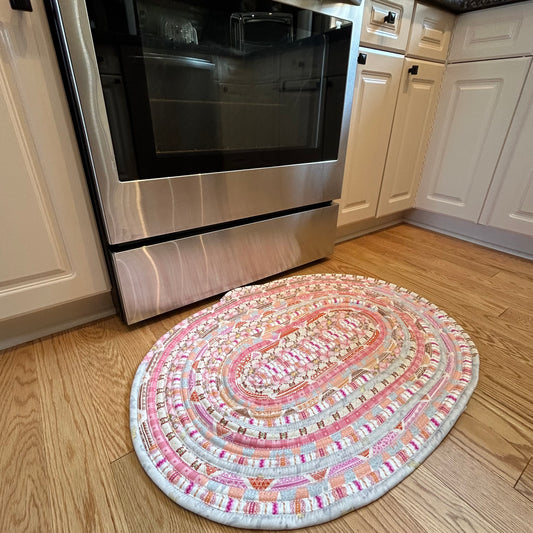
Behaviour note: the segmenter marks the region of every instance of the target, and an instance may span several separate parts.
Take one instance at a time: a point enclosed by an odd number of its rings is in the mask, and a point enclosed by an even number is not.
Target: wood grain
[[[375,236],[376,245],[382,245],[398,259],[422,269],[429,273],[440,275],[443,271],[447,274],[445,279],[454,283],[455,292],[471,292],[473,287],[479,287],[487,291],[488,300],[496,299],[497,303],[503,305],[520,305],[525,309],[533,307],[533,281],[523,277],[519,277],[507,272],[499,271],[492,275],[485,275],[481,272],[485,269],[472,268],[467,258],[436,255],[430,249],[426,249],[426,254],[419,253],[414,255],[393,236],[384,234]],[[422,251],[421,247],[417,247],[420,253]]]
[[[432,453],[423,465],[427,469],[466,503],[485,518],[491,525],[500,531],[533,532],[533,524],[531,520],[531,504],[509,484],[503,483],[501,478],[466,451],[458,444],[456,436],[451,436],[443,441],[435,453]],[[484,483],[479,483],[480,477]]]
[[[106,444],[101,435],[87,381],[82,369],[72,333],[64,333],[45,339],[36,345],[37,369],[43,406],[43,426],[44,444],[50,481],[47,488],[50,495],[53,531],[100,532],[123,532],[127,530],[122,508],[117,497],[106,452]],[[115,423],[114,413],[110,411],[107,421],[110,425]],[[111,392],[113,384],[108,384]]]
[[[423,526],[416,521],[412,515],[392,494],[392,492],[389,492],[384,495],[370,504],[344,516],[343,519],[351,528],[355,533],[360,531],[381,533],[385,532],[390,533],[423,533],[427,531]]]
[[[533,503],[533,459],[530,459],[528,464],[522,473],[521,476],[515,486],[515,489],[522,495],[528,499]],[[533,526],[531,523],[530,527],[533,531]]]
[[[533,485],[533,352],[531,288],[533,281],[533,262],[407,225],[400,225],[338,245],[332,257],[283,274],[276,278],[319,272],[343,272],[385,279],[423,295],[454,317],[474,339],[480,352],[480,379],[471,401],[446,439],[413,474],[378,500],[333,522],[297,531],[303,533],[408,532],[431,531],[530,532],[533,521],[532,489]],[[129,428],[128,401],[132,378],[140,361],[156,339],[186,317],[219,299],[215,297],[128,328],[115,316],[0,354],[0,382],[3,398],[0,462],[0,532],[134,532],[223,533],[241,531],[209,521],[181,508],[168,499],[145,474],[132,450]]]
[[[118,317],[115,316],[71,332],[71,337],[76,346],[77,359],[89,393],[102,441],[105,442],[105,450],[109,463],[133,450],[129,426],[129,399],[132,380],[144,354],[153,346],[154,339],[148,324],[128,328]],[[114,423],[108,423],[112,416]]]
[[[533,280],[533,273],[531,261],[523,258],[488,248],[428,230],[407,224],[402,225],[391,228],[388,234],[411,239],[411,248],[416,250],[420,244],[427,244],[432,247],[434,255],[438,255],[442,252],[467,259],[467,268],[478,270],[488,266],[496,268],[498,271],[509,272],[515,275],[522,275],[527,279]]]
[[[515,324],[519,327],[526,332],[530,332],[533,328],[533,303],[526,309],[519,309],[514,305],[506,309],[499,318],[505,319],[505,323],[511,323]],[[533,295],[533,291],[531,294]]]
[[[5,532],[18,531],[37,532],[50,530],[50,504],[48,490],[49,478],[45,460],[39,388],[35,360],[31,344],[4,352],[0,357],[0,389],[2,393],[2,408],[0,412],[1,444],[0,461],[0,531]]]
[[[494,401],[505,405],[506,409],[511,409],[528,423],[533,424],[533,383],[533,361],[528,360],[526,350],[521,351],[516,345],[507,349],[503,348],[500,343],[492,344],[477,339],[477,348],[483,356],[480,368],[480,375],[477,390],[483,393]]]
[[[477,391],[471,399],[466,410],[455,425],[452,434],[460,444],[462,448],[492,471],[497,473],[511,485],[515,484],[528,461],[533,454],[533,428],[524,420],[503,405],[496,403],[493,399],[486,396],[481,392]]]
[[[489,523],[484,516],[476,511],[449,487],[443,483],[430,471],[422,465],[412,474],[391,491],[392,496],[401,504],[418,523],[423,524],[426,531],[437,533],[446,533],[458,531],[465,532],[494,533],[499,531]]]

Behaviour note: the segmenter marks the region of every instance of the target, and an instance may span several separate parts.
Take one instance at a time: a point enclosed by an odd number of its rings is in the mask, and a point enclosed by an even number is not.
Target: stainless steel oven
[[[48,0],[49,14],[71,99],[71,107],[78,126],[78,134],[124,319],[131,323],[322,257],[332,252],[338,207],[331,202],[340,195],[362,14],[362,8],[353,2],[308,0]]]

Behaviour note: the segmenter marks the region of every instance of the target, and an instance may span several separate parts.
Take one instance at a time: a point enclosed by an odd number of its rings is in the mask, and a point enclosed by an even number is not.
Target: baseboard
[[[0,322],[0,350],[14,346],[93,321],[117,313],[112,301],[111,292],[107,292],[39,311]]]
[[[479,224],[449,216],[418,209],[413,209],[404,213],[404,221],[410,224],[434,231],[500,251],[528,259],[533,260],[533,237]]]
[[[337,244],[363,235],[384,229],[399,224],[403,222],[403,212],[379,218],[374,218],[363,220],[358,222],[337,227],[335,244]]]

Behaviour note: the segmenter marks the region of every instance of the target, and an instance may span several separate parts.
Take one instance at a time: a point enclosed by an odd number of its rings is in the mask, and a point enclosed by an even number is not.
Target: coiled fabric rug
[[[132,388],[130,408],[133,444],[142,466],[159,488],[176,503],[211,520],[237,527],[287,529],[323,523],[377,499],[415,469],[442,440],[465,408],[478,379],[478,354],[468,335],[445,313],[420,296],[384,281],[346,275],[323,274],[297,277],[231,290],[217,303],[184,320],[158,340],[139,366]]]

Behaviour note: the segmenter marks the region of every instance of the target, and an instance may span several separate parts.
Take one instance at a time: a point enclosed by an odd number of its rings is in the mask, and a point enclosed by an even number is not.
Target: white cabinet
[[[0,321],[90,296],[109,292],[109,284],[97,235],[78,150],[44,8],[41,2],[33,2],[33,13],[12,10],[7,1],[0,4],[0,158],[2,162],[2,193],[0,197],[0,252]]]
[[[441,62],[445,62],[455,19],[455,15],[428,5],[417,3],[415,9],[411,26],[410,35],[407,50],[407,55],[431,60]]]
[[[366,65],[358,65],[342,194],[340,201],[338,226],[345,226],[378,216],[391,215],[412,207],[421,172],[445,65],[432,60],[444,61],[455,16],[434,7],[417,4],[412,24],[410,20],[414,3],[406,0],[399,1],[372,0],[366,3],[361,40],[369,46],[401,51],[406,49],[422,59],[406,58],[402,55],[368,48],[361,48],[361,52],[366,55]],[[383,20],[388,14],[389,9],[394,15],[394,24]]]
[[[479,222],[493,227],[522,233],[533,237],[533,69],[530,69],[519,104],[503,149]]]
[[[362,45],[380,49],[398,52],[405,52],[407,46],[411,20],[414,4],[412,0],[366,0],[364,4],[364,10],[360,41]]]
[[[528,1],[515,4],[491,8],[464,14],[458,17],[448,58],[448,62],[458,62],[529,55],[533,53],[532,29],[533,25],[533,1]]]
[[[445,75],[431,141],[427,152],[423,175],[416,201],[416,206],[431,211],[471,221],[478,220],[518,100],[531,59],[527,58],[510,59],[449,65]]]
[[[395,213],[413,206],[416,188],[420,179],[426,149],[436,108],[441,81],[444,71],[444,65],[415,59],[405,59],[403,68],[393,125],[379,200],[377,212],[378,217]],[[417,74],[412,74],[415,68]]]
[[[360,53],[366,55],[366,64],[360,64],[357,71],[345,169],[342,194],[340,201],[338,225],[344,225],[375,216],[385,162],[403,64],[403,56],[361,48]]]

